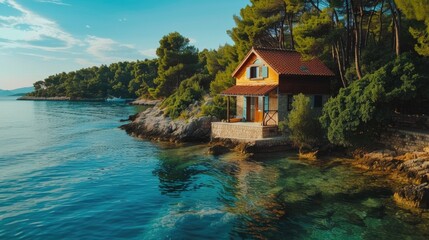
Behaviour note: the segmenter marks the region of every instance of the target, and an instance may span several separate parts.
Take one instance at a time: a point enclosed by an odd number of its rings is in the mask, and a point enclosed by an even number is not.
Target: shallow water
[[[270,154],[258,155],[246,161],[240,155],[233,153],[217,157],[207,156],[205,145],[186,145],[178,146],[153,143],[132,138],[119,129],[119,120],[135,112],[137,108],[118,104],[63,102],[30,102],[16,101],[12,98],[0,98],[0,239],[429,239],[429,221],[427,216],[401,209],[394,204],[389,181],[340,164],[340,160],[328,159],[322,164],[297,160],[293,154]]]

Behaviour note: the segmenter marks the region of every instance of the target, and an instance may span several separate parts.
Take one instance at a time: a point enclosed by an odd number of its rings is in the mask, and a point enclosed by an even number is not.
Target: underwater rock
[[[298,157],[301,159],[313,160],[317,160],[318,156],[318,152],[319,152],[318,150],[314,151],[304,152],[300,150],[298,154]]]
[[[215,156],[221,155],[229,152],[230,150],[229,148],[220,144],[215,144],[217,145],[214,145],[210,147],[209,148],[208,153]]]
[[[424,184],[416,185],[409,185],[401,188],[394,194],[394,198],[396,202],[402,205],[410,207],[429,209],[429,183],[422,183]]]

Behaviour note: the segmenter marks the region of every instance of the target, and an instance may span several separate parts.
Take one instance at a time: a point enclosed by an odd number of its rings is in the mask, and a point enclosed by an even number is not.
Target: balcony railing
[[[278,112],[278,110],[265,110],[264,115],[264,123],[263,123],[265,126],[270,125],[276,125],[278,124],[275,117],[277,116]]]

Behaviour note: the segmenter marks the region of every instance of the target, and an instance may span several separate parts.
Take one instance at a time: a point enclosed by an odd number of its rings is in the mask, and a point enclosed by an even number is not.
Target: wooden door
[[[254,122],[262,122],[263,120],[263,102],[262,97],[255,97],[255,118]]]

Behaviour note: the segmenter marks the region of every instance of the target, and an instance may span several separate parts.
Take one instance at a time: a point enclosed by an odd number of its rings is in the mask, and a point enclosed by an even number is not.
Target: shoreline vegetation
[[[425,116],[429,114],[429,46],[429,9],[416,1],[399,0],[356,2],[339,3],[330,1],[297,1],[280,1],[273,3],[267,0],[253,1],[242,9],[239,16],[234,16],[236,26],[227,32],[235,43],[221,46],[217,49],[201,51],[191,45],[189,39],[176,32],[163,36],[156,52],[157,58],[143,61],[114,63],[51,76],[34,84],[35,92],[27,95],[25,100],[40,100],[67,101],[76,99],[105,99],[108,95],[142,99],[134,103],[155,106],[131,117],[132,122],[121,127],[130,135],[153,140],[179,142],[194,141],[208,142],[210,138],[210,122],[226,119],[227,99],[219,94],[236,83],[231,74],[252,47],[264,47],[286,49],[299,52],[305,58],[317,57],[336,73],[337,77],[331,83],[332,96],[324,106],[322,112],[316,117],[311,114],[304,115],[306,97],[293,103],[293,109],[297,109],[294,117],[279,123],[282,131],[290,134],[292,141],[286,144],[300,150],[301,156],[315,158],[316,153],[342,154],[357,159],[354,166],[405,177],[407,185],[395,193],[396,201],[412,207],[429,208],[429,158],[422,153],[426,148],[404,154],[373,149],[387,149],[391,147],[379,145],[382,135],[396,126],[395,116],[399,114]],[[220,153],[234,149],[247,153],[252,147],[229,142],[222,144],[213,144],[213,152]],[[235,112],[236,99],[230,99],[231,112]],[[362,149],[359,154],[353,154],[357,149]],[[405,154],[416,156],[409,159]]]

